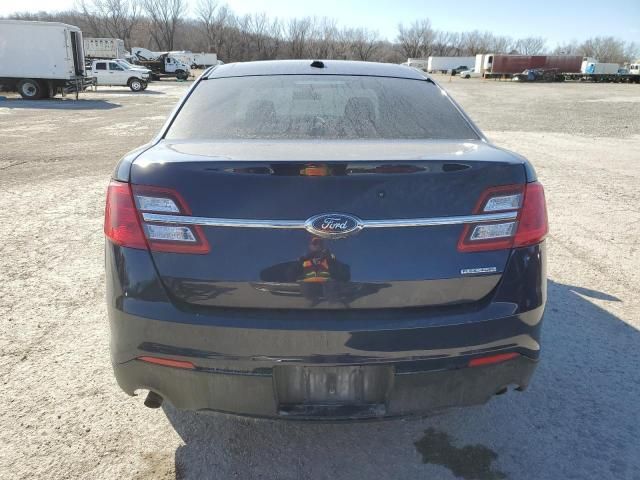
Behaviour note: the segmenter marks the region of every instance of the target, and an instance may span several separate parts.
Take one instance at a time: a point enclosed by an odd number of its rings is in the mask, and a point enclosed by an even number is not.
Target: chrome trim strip
[[[153,222],[188,225],[195,225],[217,227],[250,228],[281,229],[307,229],[307,220],[271,220],[231,219],[199,217],[148,213],[142,213],[145,222]],[[362,220],[362,228],[388,228],[421,227],[468,224],[473,223],[485,223],[489,222],[513,220],[517,218],[518,212],[502,212],[504,213],[483,214],[463,216],[405,219],[379,220]]]

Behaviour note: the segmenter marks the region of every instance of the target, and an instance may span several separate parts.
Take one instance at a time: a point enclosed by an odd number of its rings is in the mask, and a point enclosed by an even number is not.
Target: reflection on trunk
[[[333,304],[341,304],[346,307],[355,300],[377,292],[390,285],[378,283],[351,283],[351,267],[337,259],[335,255],[327,248],[324,241],[317,237],[312,237],[309,243],[308,252],[295,261],[281,263],[265,269],[260,272],[260,278],[263,282],[256,282],[251,285],[259,291],[269,292],[274,295],[293,296],[300,296],[309,300],[309,306],[313,307],[324,301]]]

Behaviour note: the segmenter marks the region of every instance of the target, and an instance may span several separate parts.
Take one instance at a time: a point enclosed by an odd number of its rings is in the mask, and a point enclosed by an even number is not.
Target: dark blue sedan
[[[541,325],[546,299],[546,256],[544,240],[548,230],[544,191],[525,158],[492,145],[460,108],[427,74],[405,66],[373,63],[308,60],[227,64],[207,70],[194,84],[154,141],[126,155],[118,164],[108,190],[105,216],[107,291],[113,365],[119,386],[128,394],[149,389],[146,405],[157,408],[165,399],[179,409],[219,411],[252,416],[309,419],[352,419],[427,413],[439,408],[480,404],[512,387],[522,391],[529,383],[539,358]]]

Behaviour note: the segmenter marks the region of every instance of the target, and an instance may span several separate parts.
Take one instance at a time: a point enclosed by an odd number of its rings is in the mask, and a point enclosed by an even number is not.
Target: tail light
[[[108,188],[105,212],[104,229],[105,235],[115,244],[131,248],[142,249],[148,249],[147,245],[133,199],[129,184],[115,181],[112,181]]]
[[[107,194],[107,204],[105,214],[105,234],[112,242],[125,247],[165,252],[176,253],[207,254],[211,249],[200,227],[175,223],[148,222],[144,220],[143,213],[168,213],[176,216],[192,214],[183,198],[176,192],[170,189],[148,186],[131,185],[122,182],[112,181],[109,186]]]
[[[458,243],[458,251],[463,252],[471,252],[506,249],[531,245],[541,242],[548,232],[548,225],[544,189],[538,181],[524,185],[510,185],[490,188],[484,192],[474,210],[474,214],[517,212],[516,219],[498,222],[470,224],[465,226]]]

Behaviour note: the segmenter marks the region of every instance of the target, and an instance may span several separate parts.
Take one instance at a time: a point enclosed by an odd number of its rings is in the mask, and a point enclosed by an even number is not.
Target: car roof
[[[249,76],[287,75],[344,75],[390,77],[425,80],[428,76],[417,69],[403,65],[386,63],[334,60],[320,60],[324,66],[320,68],[311,66],[314,60],[274,60],[270,61],[259,61],[232,63],[216,66],[205,77],[210,79],[219,78]]]

